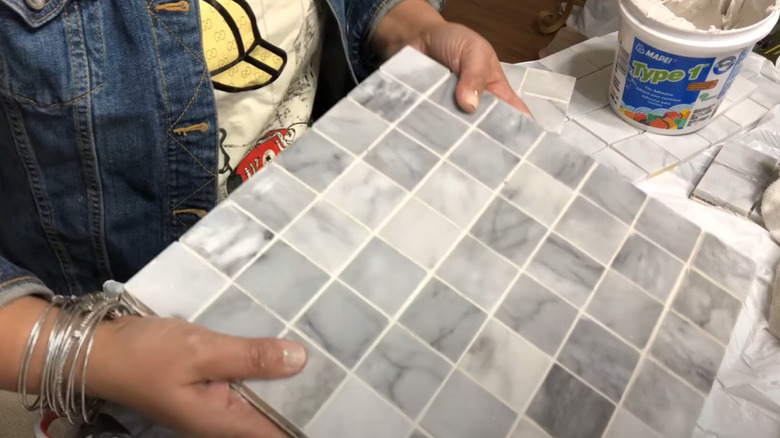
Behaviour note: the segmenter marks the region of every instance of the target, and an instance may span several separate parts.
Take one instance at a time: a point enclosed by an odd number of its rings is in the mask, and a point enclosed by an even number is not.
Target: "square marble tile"
[[[510,152],[480,131],[471,131],[449,156],[450,161],[493,190],[503,182],[520,161],[520,158]]]
[[[673,309],[713,336],[724,344],[728,344],[741,309],[741,303],[732,295],[694,271],[688,271],[673,304]]]
[[[417,193],[418,197],[441,214],[451,220],[461,228],[465,228],[485,206],[492,196],[491,190],[450,163],[444,162],[432,172],[429,178],[422,185]]]
[[[342,178],[332,185],[325,194],[325,199],[334,205],[340,208],[369,228],[373,229],[379,226],[403,201],[407,193],[404,189],[388,177],[365,163],[361,161],[346,171]]]
[[[557,224],[555,230],[559,234],[585,251],[604,264],[609,264],[624,240],[629,230],[627,226],[588,200],[582,197],[577,197]]]
[[[528,69],[521,86],[514,89],[525,94],[530,94],[544,98],[558,101],[564,103],[566,107],[571,98],[574,88],[577,79],[573,77],[538,69],[532,68]]]
[[[607,438],[658,438],[659,436],[653,430],[627,411],[621,408],[616,412],[610,425],[604,437]]]
[[[259,338],[264,337],[275,337],[281,334],[285,327],[283,322],[274,316],[264,307],[260,305],[239,289],[231,286],[212,303],[193,322],[216,332],[239,337]]]
[[[648,176],[647,172],[642,169],[627,158],[619,153],[614,149],[610,147],[605,148],[593,154],[592,157],[595,161],[617,173],[631,182],[636,182],[645,180]]]
[[[719,118],[714,119],[707,125],[696,133],[713,144],[720,142],[728,137],[735,134],[743,128],[739,124],[724,116],[717,117]]]
[[[758,84],[741,74],[732,81],[726,94],[727,97],[734,101],[741,101],[748,98],[758,87]]]
[[[710,142],[699,134],[693,133],[675,136],[669,135],[662,135],[646,132],[642,135],[661,147],[680,160],[685,160],[700,153],[710,146]]]
[[[419,92],[423,94],[450,74],[449,70],[445,67],[419,52],[409,47],[405,47],[400,51],[390,60],[382,65],[380,69],[391,76],[409,86]]]
[[[321,119],[317,126],[320,132],[354,154],[359,155],[369,148],[389,127],[388,123],[353,101],[345,98],[328,111]]]
[[[611,267],[664,303],[668,299],[682,269],[683,264],[658,246],[638,234],[632,233],[627,240],[613,262]]]
[[[696,225],[683,217],[656,199],[650,198],[635,225],[635,229],[667,250],[682,260],[687,262],[701,233],[701,229]]]
[[[421,101],[398,125],[399,129],[426,146],[441,154],[445,153],[465,134],[468,127],[454,116],[438,106],[426,101]]]
[[[526,162],[521,164],[517,171],[507,181],[501,193],[504,197],[543,224],[548,226],[553,224],[566,207],[572,197],[574,192],[559,181],[535,166]]]
[[[778,172],[778,159],[770,155],[737,143],[725,145],[715,157],[715,162],[763,182],[768,184],[774,181]]]
[[[528,108],[534,120],[547,131],[557,134],[562,132],[564,124],[567,120],[566,113],[567,108],[565,104],[532,94],[521,93],[520,96]]]
[[[524,65],[513,64],[501,62],[501,66],[502,70],[507,78],[510,85],[515,92],[519,92],[521,89],[527,75],[528,67]],[[550,71],[545,69],[544,69],[544,71]]]
[[[748,216],[766,188],[766,183],[724,166],[716,162],[711,165],[697,185],[693,193],[694,197],[713,205],[721,207],[743,216]]]
[[[561,138],[567,143],[579,149],[586,154],[590,155],[605,148],[607,144],[576,122],[572,120],[565,123],[561,133]]]
[[[534,122],[531,118],[524,114],[517,111],[508,104],[499,101],[488,113],[485,117],[479,124],[479,128],[489,136],[503,145],[509,150],[522,157],[537,141],[544,133],[543,128]]]
[[[617,151],[634,163],[651,176],[660,172],[667,170],[678,163],[679,159],[669,152],[655,143],[647,136],[641,135],[628,138],[611,145]]]
[[[483,243],[519,266],[523,265],[542,239],[548,229],[501,198],[496,198],[471,229],[471,234]]]
[[[543,138],[541,143],[529,154],[528,161],[532,163],[569,187],[575,189],[591,169],[594,164],[594,159],[567,144],[557,136],[548,135]]]
[[[748,257],[728,246],[716,237],[710,234],[705,234],[697,254],[694,259],[693,265],[700,271],[719,285],[725,288],[739,298],[744,299],[750,290],[757,273],[756,263]]]
[[[578,79],[568,108],[567,116],[572,119],[605,107],[609,105],[608,99],[612,76],[612,68],[608,67],[601,69],[582,78]]]
[[[725,112],[725,116],[739,124],[742,127],[747,127],[753,124],[766,114],[767,110],[766,108],[750,99],[745,99],[734,104],[729,110]]]
[[[576,121],[608,144],[612,144],[639,134],[639,130],[619,119],[611,107],[606,107],[577,117]]]
[[[581,78],[597,70],[599,68],[588,61],[583,55],[579,54],[570,48],[568,48],[541,59],[540,63],[552,71],[558,73],[570,76],[577,78]]]
[[[277,163],[316,191],[322,191],[329,185],[351,164],[354,159],[348,152],[329,141],[315,131],[302,137],[275,159]]]
[[[408,190],[412,190],[429,172],[439,160],[436,156],[414,140],[399,131],[394,130],[381,140],[364,158],[365,162],[377,169]]]
[[[761,75],[758,75],[750,79],[757,85],[757,89],[750,95],[750,99],[768,109],[771,109],[780,103],[780,90],[774,82]]]
[[[370,76],[357,87],[350,92],[349,96],[358,103],[390,123],[398,121],[416,103],[420,96],[412,89],[395,80],[383,72],[377,71]]]
[[[553,356],[560,346],[577,316],[578,311],[568,303],[528,276],[523,275],[515,284],[495,314],[496,318],[531,342],[544,352]]]
[[[482,94],[477,110],[473,113],[469,113],[463,110],[457,102],[455,92],[458,80],[456,76],[451,75],[441,84],[435,88],[429,98],[430,101],[435,103],[466,122],[470,124],[474,123],[484,116],[484,114],[492,108],[496,101],[496,97],[487,92]]]
[[[601,37],[591,38],[579,44],[573,46],[570,48],[586,60],[591,63],[600,68],[611,66],[615,60],[617,52],[617,42],[612,38],[604,36]]]

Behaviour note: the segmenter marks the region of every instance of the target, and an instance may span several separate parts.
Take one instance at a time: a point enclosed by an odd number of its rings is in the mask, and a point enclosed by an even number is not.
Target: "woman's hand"
[[[380,23],[371,41],[373,49],[385,60],[407,45],[411,46],[448,67],[459,76],[459,82],[456,92],[456,99],[463,110],[470,112],[476,111],[482,93],[486,90],[520,110],[528,113],[528,109],[512,89],[500,65],[499,59],[489,42],[472,30],[464,26],[448,22],[425,0],[404,0],[390,10]]]
[[[228,386],[230,381],[245,379],[270,379],[290,376],[300,371],[306,363],[306,353],[302,346],[291,341],[275,339],[247,339],[224,336],[186,322],[172,319],[128,317],[101,325],[88,365],[86,386],[90,394],[134,409],[157,423],[188,435],[203,438],[266,438],[287,437]]]

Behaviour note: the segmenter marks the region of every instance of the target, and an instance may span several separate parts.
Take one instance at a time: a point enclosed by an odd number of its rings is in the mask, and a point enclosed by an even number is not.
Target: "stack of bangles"
[[[55,296],[34,325],[28,339],[22,360],[18,378],[18,392],[21,404],[28,411],[40,410],[42,415],[52,413],[74,424],[79,416],[88,424],[100,408],[101,401],[87,396],[85,388],[87,368],[97,329],[101,322],[132,314],[127,306],[118,299],[110,297],[104,293],[99,293],[76,297]],[[31,404],[27,394],[27,383],[30,365],[41,332],[49,316],[55,308],[59,310],[54,321],[45,350],[40,380],[39,394]]]

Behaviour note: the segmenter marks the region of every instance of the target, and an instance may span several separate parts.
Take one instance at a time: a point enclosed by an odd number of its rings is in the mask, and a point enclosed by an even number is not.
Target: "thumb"
[[[490,63],[488,59],[480,53],[472,51],[465,51],[461,56],[460,64],[461,68],[459,72],[459,80],[456,90],[456,99],[460,107],[465,111],[471,113],[475,112],[478,108],[481,97],[485,89],[490,76]]]
[[[247,379],[268,379],[288,377],[301,371],[307,362],[307,352],[302,345],[294,341],[279,339],[258,339],[240,338],[223,335],[216,335],[213,343],[201,359],[198,369],[204,379],[215,381],[225,381]]]

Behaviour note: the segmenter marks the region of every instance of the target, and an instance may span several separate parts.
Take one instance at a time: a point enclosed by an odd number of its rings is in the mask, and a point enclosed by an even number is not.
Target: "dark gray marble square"
[[[484,309],[489,310],[495,305],[517,275],[518,269],[476,240],[467,235],[455,248],[451,254],[447,257],[437,271],[438,276]]]
[[[484,133],[475,130],[468,134],[464,140],[456,148],[449,157],[449,160],[474,177],[491,188],[496,188],[520,162],[519,158],[488,137]]]
[[[486,91],[482,94],[477,110],[473,113],[468,113],[462,109],[456,100],[456,89],[458,78],[454,75],[450,75],[442,84],[437,87],[429,97],[430,100],[438,104],[468,123],[473,124],[487,112],[496,101],[496,97]]]
[[[526,271],[541,283],[579,307],[585,303],[599,280],[605,267],[581,251],[575,248],[557,235],[550,235],[531,261]]]
[[[466,132],[468,128],[463,122],[439,107],[427,101],[423,101],[398,124],[398,128],[428,147],[441,154],[445,154]]]
[[[581,319],[568,339],[558,358],[560,363],[607,396],[615,403],[619,402],[631,377],[640,357],[639,352],[590,320]]]
[[[432,434],[434,438],[505,438],[510,431],[518,415],[473,381],[457,370],[447,381],[441,391],[435,399],[422,421],[421,425]]]
[[[646,194],[621,177],[620,175],[606,167],[598,165],[582,188],[582,193],[597,204],[620,219],[627,224],[632,224],[637,214],[647,198]]]
[[[551,355],[555,354],[569,330],[577,315],[577,310],[534,280],[524,275],[519,279],[496,312],[496,318],[536,345],[540,349]]]
[[[566,207],[573,195],[573,191],[545,172],[525,161],[509,179],[502,190],[501,194],[513,203],[545,225],[549,226],[553,224]]]
[[[312,422],[308,428],[308,434],[310,438],[364,438],[368,437],[377,438],[396,438],[405,436],[412,428],[411,422],[373,391],[365,383],[354,377],[349,377],[345,383]]]
[[[471,229],[471,234],[500,254],[507,258],[518,266],[522,266],[540,242],[547,231],[544,226],[503,199],[496,198],[481,217]]]
[[[559,234],[585,251],[604,264],[608,264],[612,259],[622,243],[629,230],[628,226],[622,223],[591,202],[582,197],[577,197],[557,224],[555,229]]]
[[[270,231],[228,203],[223,203],[214,209],[183,236],[180,241],[203,257],[228,277],[233,277],[259,253],[263,251],[274,237],[274,233]]]
[[[388,324],[388,319],[374,309],[368,304],[340,283],[334,282],[317,299],[298,321],[296,325],[304,333],[348,368],[352,368],[359,360]]]
[[[685,262],[689,258],[702,231],[698,226],[684,218],[674,211],[656,199],[650,198],[635,225],[635,229],[660,245]]]
[[[378,307],[390,315],[395,314],[401,306],[427,275],[423,269],[381,240],[374,238],[357,256],[344,271],[341,275],[342,280]]]
[[[316,129],[356,155],[360,155],[372,145],[389,127],[388,123],[353,101],[345,98],[328,111],[322,118],[317,121]]]
[[[452,367],[446,360],[398,326],[394,326],[383,338],[357,370],[358,375],[410,417],[415,418],[428,403],[449,373]]]
[[[756,274],[756,267],[755,262],[727,245],[713,235],[706,234],[694,260],[694,266],[711,279],[732,292],[739,298],[744,299],[750,290]]]
[[[239,276],[234,282],[259,301],[287,320],[294,317],[325,283],[329,279],[328,275],[287,244],[278,240],[269,250],[262,255]]]
[[[615,409],[615,406],[558,365],[554,365],[527,411],[527,415],[543,428],[547,433],[556,438],[571,438],[600,437],[604,431]]]
[[[686,275],[674,301],[673,308],[678,312],[725,344],[729,342],[735,325],[741,309],[741,303],[737,299],[696,272],[690,270]]]
[[[692,435],[704,404],[704,398],[689,387],[650,360],[645,360],[640,371],[628,393],[624,405],[635,416],[665,436],[671,438],[688,438]]]
[[[364,80],[359,87],[357,87],[350,92],[349,96],[358,103],[375,113],[387,121],[392,123],[401,118],[416,102],[421,97],[415,91],[395,80],[383,72],[377,71]]]
[[[285,338],[301,343],[307,351],[308,357],[306,367],[298,374],[292,378],[281,380],[253,380],[245,382],[248,388],[281,415],[300,429],[304,429],[309,422],[336,390],[347,375],[345,371],[323,353],[300,336],[292,332],[287,334]]]
[[[301,182],[279,167],[277,163],[271,161],[259,173],[240,186],[238,190],[231,194],[230,199],[235,202],[275,232],[278,233],[288,225],[308,206],[314,201],[316,195]]]
[[[400,323],[407,327],[420,338],[454,362],[457,361],[474,338],[486,317],[485,313],[446,285],[434,278],[425,287],[414,300],[400,319]]]
[[[265,308],[254,301],[235,286],[231,286],[201,313],[194,322],[216,332],[238,337],[257,338],[278,337],[285,328],[284,323],[274,316]]]
[[[632,233],[627,240],[613,262],[612,268],[657,298],[662,302],[666,302],[673,288],[682,269],[682,263],[660,248],[640,235]]]
[[[371,149],[365,157],[365,161],[388,176],[408,190],[412,190],[428,173],[439,160],[436,156],[406,135],[394,130],[381,140],[378,145]]]
[[[451,73],[447,68],[416,50],[407,46],[400,51],[389,60],[381,66],[381,70],[413,88],[421,93],[424,93]]]
[[[588,306],[587,313],[640,349],[646,345],[656,325],[663,310],[663,305],[636,286],[610,269],[605,276]]]
[[[496,104],[479,124],[479,128],[491,137],[503,145],[511,151],[522,157],[544,134],[543,128],[535,122],[528,116],[518,111],[503,101],[498,101]]]
[[[349,165],[354,159],[349,153],[334,144],[316,132],[309,131],[281,153],[276,159],[277,163],[316,191],[324,191]]]
[[[726,349],[709,337],[697,327],[684,320],[671,311],[665,319],[652,346],[651,353],[654,358],[704,393],[709,393]]]
[[[572,189],[576,188],[585,177],[595,163],[592,158],[574,147],[568,144],[558,136],[553,134],[548,133],[529,155],[528,160],[546,172]]]
[[[417,192],[417,197],[462,228],[467,227],[478,213],[482,211],[493,195],[489,189],[450,163],[445,162],[434,170],[428,179]]]

